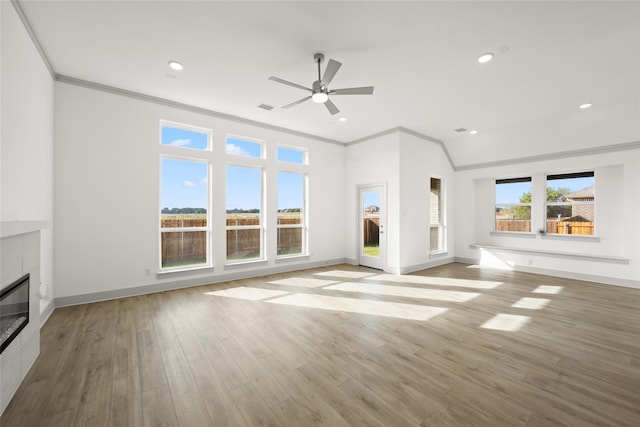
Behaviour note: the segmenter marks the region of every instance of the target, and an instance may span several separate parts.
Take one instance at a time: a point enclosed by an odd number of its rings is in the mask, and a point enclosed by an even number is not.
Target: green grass
[[[377,245],[365,245],[363,249],[363,255],[369,256],[376,257],[380,256],[380,251],[379,244],[375,244]]]

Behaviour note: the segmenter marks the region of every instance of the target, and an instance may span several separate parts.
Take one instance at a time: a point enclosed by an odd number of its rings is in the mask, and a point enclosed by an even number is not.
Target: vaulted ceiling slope
[[[640,2],[621,1],[534,1],[348,2],[90,1],[23,1],[19,2],[55,74],[131,91],[347,143],[398,126],[443,141],[456,166],[631,144],[640,140]],[[312,55],[318,52],[343,64],[333,81],[332,87],[375,86],[374,96],[335,96],[333,100],[342,112],[332,117],[322,105],[307,102],[289,110],[279,108],[307,95],[304,91],[268,80],[273,75],[308,87],[318,77]],[[168,60],[179,60],[185,67],[179,72],[168,68]],[[483,65],[476,58],[488,51],[494,54],[493,60]],[[457,128],[478,129],[478,134],[453,131]],[[258,108],[259,103],[277,107],[270,111]],[[589,101],[593,107],[582,111],[578,106]]]

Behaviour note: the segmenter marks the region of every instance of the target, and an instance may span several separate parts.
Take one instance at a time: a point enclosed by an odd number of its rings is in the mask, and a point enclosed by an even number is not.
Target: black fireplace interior
[[[2,353],[5,349],[18,335],[23,328],[28,324],[29,318],[29,273],[14,282],[2,290],[0,294],[0,353]]]

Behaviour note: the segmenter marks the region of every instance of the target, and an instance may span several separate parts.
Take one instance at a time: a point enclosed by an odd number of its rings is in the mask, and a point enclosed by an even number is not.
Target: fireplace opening
[[[29,322],[29,273],[14,282],[0,292],[0,352],[1,354]]]

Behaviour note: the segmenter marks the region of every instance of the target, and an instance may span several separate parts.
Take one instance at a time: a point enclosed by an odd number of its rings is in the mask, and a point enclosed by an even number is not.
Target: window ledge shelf
[[[497,246],[484,244],[471,244],[470,249],[483,249],[493,251],[499,251],[520,253],[534,255],[552,257],[559,257],[582,260],[604,262],[622,264],[628,264],[631,262],[628,258],[613,256],[595,255],[564,252],[517,248],[501,246]]]
[[[531,238],[535,239],[536,238],[536,234],[531,232],[519,232],[497,231],[491,231],[490,234],[492,236],[510,237],[525,238]]]

